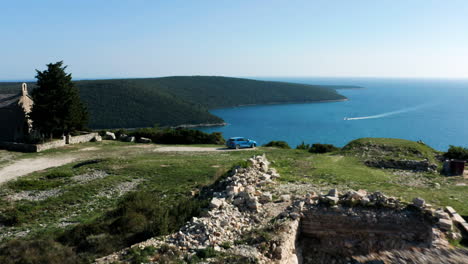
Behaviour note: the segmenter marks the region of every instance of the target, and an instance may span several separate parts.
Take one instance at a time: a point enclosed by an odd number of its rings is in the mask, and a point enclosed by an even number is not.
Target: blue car
[[[252,140],[241,137],[232,137],[227,141],[226,146],[229,148],[235,149],[246,148],[254,148],[257,146],[257,142]]]

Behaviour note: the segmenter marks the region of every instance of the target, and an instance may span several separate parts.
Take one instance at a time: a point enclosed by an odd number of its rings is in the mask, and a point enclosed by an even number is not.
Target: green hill
[[[327,100],[342,100],[347,98],[335,92],[342,86],[325,86],[266,81],[237,78],[202,76],[176,76],[174,77],[130,79],[88,80],[74,82],[80,90],[81,97],[87,105],[91,114],[90,127],[95,128],[118,128],[145,127],[152,126],[157,123],[162,126],[172,126],[184,124],[222,123],[222,119],[209,113],[208,109],[256,104],[316,102]],[[13,83],[0,83],[0,93],[10,93],[19,91],[20,83]],[[34,89],[34,83],[30,83],[29,87]]]
[[[436,162],[437,151],[421,142],[416,142],[404,139],[386,138],[361,138],[349,142],[343,149],[343,153],[353,154],[368,159],[374,158],[383,159],[397,159],[423,160],[427,159],[431,162]]]

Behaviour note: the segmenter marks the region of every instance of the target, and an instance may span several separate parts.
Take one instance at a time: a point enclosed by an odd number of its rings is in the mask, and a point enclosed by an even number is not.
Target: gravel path
[[[16,178],[36,171],[43,170],[48,168],[60,166],[77,160],[81,156],[74,154],[76,155],[65,155],[54,157],[46,157],[32,158],[22,159],[0,168],[0,184],[5,182]]]
[[[256,148],[247,148],[238,150],[234,149],[215,147],[197,147],[177,146],[168,146],[166,147],[159,147],[155,149],[154,148],[154,152],[202,152],[231,151],[254,150]]]
[[[24,175],[49,168],[61,166],[78,160],[92,157],[94,155],[91,150],[99,150],[99,148],[84,148],[78,152],[65,154],[58,156],[42,157],[22,159],[13,162],[0,168],[0,184]],[[239,150],[216,147],[200,147],[178,146],[161,146],[163,147],[158,147],[153,150],[155,152],[205,152],[228,151],[241,151]],[[131,148],[139,147],[139,145],[132,145]],[[243,150],[254,150],[250,148],[242,149]],[[146,148],[151,145],[141,145]]]

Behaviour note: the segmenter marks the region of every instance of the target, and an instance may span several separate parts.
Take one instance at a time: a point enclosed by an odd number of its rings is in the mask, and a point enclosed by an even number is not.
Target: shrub
[[[291,149],[291,148],[288,144],[287,142],[283,141],[271,141],[263,146],[268,147],[275,147],[285,149]]]
[[[69,172],[59,171],[55,171],[51,172],[45,176],[48,179],[52,179],[67,178],[72,176],[73,175]]]
[[[9,188],[16,190],[28,191],[33,190],[48,190],[59,186],[63,184],[63,182],[62,181],[52,180],[30,179],[19,179],[17,180],[9,183]]]
[[[72,263],[79,263],[77,256],[70,247],[64,246],[50,239],[25,240],[21,240],[13,240],[6,243],[0,248],[0,263],[5,264],[23,263],[28,264],[39,264],[48,263],[53,264]]]
[[[127,134],[139,138],[143,137],[151,139],[154,143],[165,144],[214,144],[221,145],[225,144],[225,140],[220,132],[214,132],[210,134],[198,130],[186,129],[165,129],[163,130],[157,127],[154,128],[143,128],[137,129],[133,131],[128,131],[124,134]]]
[[[464,160],[468,160],[468,148],[464,148],[464,147],[450,145],[449,149],[448,150],[443,156],[448,159],[455,159]]]
[[[309,150],[310,148],[310,144],[306,144],[305,145],[304,140],[301,144],[296,146],[296,149],[303,150]]]
[[[232,247],[233,246],[231,242],[230,241],[227,241],[223,242],[220,246],[224,249],[228,249]]]
[[[339,150],[339,148],[334,146],[335,145],[329,144],[325,144],[315,143],[317,144],[313,144],[311,148],[309,150],[310,153],[326,153],[335,151]]]
[[[199,249],[196,253],[197,256],[202,259],[215,257],[216,256],[218,255],[218,252],[215,251],[213,247],[207,247],[203,249]]]
[[[231,170],[233,170],[237,168],[247,168],[252,164],[245,160],[241,160],[243,161],[236,162],[231,168]]]
[[[78,253],[85,253],[99,255],[104,255],[125,247],[155,236],[165,235],[176,231],[187,221],[193,216],[200,214],[202,208],[207,206],[207,201],[205,200],[182,198],[173,203],[166,204],[154,199],[158,196],[153,192],[147,191],[129,193],[118,205],[116,209],[110,212],[105,216],[91,223],[85,224],[80,224],[67,231],[59,237],[59,241],[69,246],[76,247]]]
[[[0,213],[0,222],[2,225],[9,226],[15,226],[20,224],[25,221],[24,220],[24,215],[21,211],[16,208],[9,208]]]
[[[133,264],[148,263],[149,261],[149,257],[153,255],[157,252],[156,248],[149,246],[150,247],[146,247],[143,249],[138,248],[140,247],[135,247],[130,249],[125,257],[126,260]]]

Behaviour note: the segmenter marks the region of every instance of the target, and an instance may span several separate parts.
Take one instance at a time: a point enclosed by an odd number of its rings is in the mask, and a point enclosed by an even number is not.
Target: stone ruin
[[[234,169],[230,175],[220,182],[218,188],[211,193],[212,199],[209,208],[199,217],[194,217],[177,232],[165,237],[153,238],[133,246],[143,248],[150,246],[159,247],[164,244],[172,246],[189,255],[200,249],[211,247],[218,251],[250,258],[260,263],[336,263],[405,263],[402,259],[414,259],[413,263],[432,263],[416,256],[422,252],[428,252],[432,259],[438,259],[439,263],[466,263],[468,252],[464,250],[453,250],[446,238],[458,239],[460,235],[453,226],[464,220],[452,209],[447,212],[434,209],[422,199],[416,197],[410,205],[394,197],[387,196],[379,192],[369,193],[363,190],[342,192],[332,188],[327,194],[312,193],[291,199],[290,195],[285,195],[279,200],[275,200],[269,191],[277,184],[274,180],[280,176],[275,169],[269,167],[269,163],[264,155],[249,159],[250,167]],[[255,229],[264,228],[272,223],[277,227],[272,235],[272,239],[260,245],[241,244],[226,248],[222,245],[241,239],[243,235]],[[126,254],[127,248],[112,255],[96,260],[97,263],[111,263],[119,260]],[[393,262],[372,262],[372,261],[389,259]],[[453,215],[458,215],[458,220],[453,221]]]
[[[388,197],[379,192],[369,193],[362,190],[358,191],[350,191],[340,194],[334,189],[325,195],[319,195],[313,194],[304,199],[297,200],[283,213],[282,217],[292,218],[295,223],[291,224],[294,228],[289,231],[289,236],[295,237],[294,246],[290,240],[289,248],[293,249],[290,253],[282,256],[289,261],[279,263],[368,263],[358,261],[360,256],[364,260],[366,255],[373,254],[374,259],[378,259],[378,252],[401,252],[406,252],[402,255],[411,255],[411,250],[447,249],[451,248],[446,238],[460,238],[460,233],[456,232],[453,226],[453,222],[449,214],[441,210],[436,210],[419,198],[414,199],[413,204],[406,204],[393,197]],[[468,257],[467,252],[451,250],[446,253]],[[440,263],[449,263],[442,259],[439,259]],[[418,261],[409,263],[427,263]],[[367,257],[367,261],[373,260]]]

